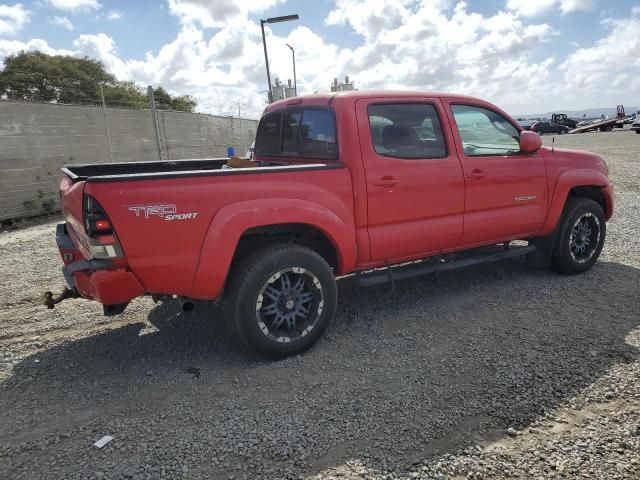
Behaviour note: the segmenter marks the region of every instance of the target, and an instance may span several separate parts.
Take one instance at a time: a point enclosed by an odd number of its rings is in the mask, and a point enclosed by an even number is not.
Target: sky
[[[0,59],[23,50],[98,58],[119,80],[132,80],[142,85],[163,86],[173,94],[195,96],[200,112],[229,115],[258,118],[265,106],[267,85],[260,19],[297,13],[300,20],[264,26],[272,78],[293,79],[292,58],[287,42],[295,49],[299,94],[328,91],[333,80],[348,75],[358,89],[392,89],[452,92],[476,96],[493,102],[509,112],[519,114],[640,104],[640,0],[167,0],[49,0],[0,2]]]

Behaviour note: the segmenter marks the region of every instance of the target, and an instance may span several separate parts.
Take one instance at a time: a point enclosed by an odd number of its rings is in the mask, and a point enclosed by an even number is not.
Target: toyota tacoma
[[[82,297],[102,303],[106,315],[121,313],[132,299],[149,294],[155,299],[176,297],[187,307],[194,300],[222,300],[226,317],[248,348],[266,356],[279,357],[299,353],[315,343],[333,319],[337,303],[336,277],[354,273],[364,285],[395,281],[426,273],[523,255],[530,265],[572,275],[584,272],[596,262],[605,242],[606,222],[613,213],[613,191],[604,160],[592,153],[542,146],[539,134],[526,131],[501,109],[481,99],[451,94],[362,91],[301,96],[275,102],[266,107],[258,126],[253,159],[216,159],[73,165],[63,167],[59,193],[65,222],[58,225],[56,236],[68,288],[56,299],[49,292],[48,307],[68,297]]]

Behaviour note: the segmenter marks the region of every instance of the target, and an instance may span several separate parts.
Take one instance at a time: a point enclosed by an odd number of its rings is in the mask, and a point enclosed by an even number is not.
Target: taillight
[[[94,258],[106,258],[123,257],[123,253],[111,223],[107,216],[105,211],[98,201],[90,195],[85,194],[83,198],[83,216],[85,231],[89,238],[89,243],[88,248]]]
[[[85,194],[83,199],[84,207],[84,224],[86,233],[91,237],[95,237],[98,235],[112,234],[112,227],[102,206],[94,198],[89,195]]]

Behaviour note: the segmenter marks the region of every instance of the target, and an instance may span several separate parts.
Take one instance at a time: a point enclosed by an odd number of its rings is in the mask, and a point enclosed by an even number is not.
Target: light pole
[[[296,72],[295,55],[295,51],[293,47],[287,43],[287,47],[292,51],[293,71],[294,81],[294,93],[296,97],[297,95],[297,85]]]
[[[268,84],[268,94],[269,104],[272,100],[272,93],[270,75],[268,58],[264,28],[265,23],[269,24],[282,22],[294,20],[298,20],[299,16],[296,14],[290,15],[277,17],[273,17],[265,19],[260,19],[265,61]]]

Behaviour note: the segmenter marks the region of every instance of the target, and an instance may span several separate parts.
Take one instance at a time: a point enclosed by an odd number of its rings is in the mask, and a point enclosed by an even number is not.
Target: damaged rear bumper
[[[121,313],[131,299],[143,295],[145,290],[133,273],[124,268],[117,267],[111,259],[84,259],[67,231],[66,223],[56,225],[56,241],[64,264],[63,273],[68,289],[72,293],[62,294],[67,298],[71,298],[75,295],[103,303],[105,315],[110,315]],[[57,302],[49,301],[46,305],[50,308]],[[51,301],[51,295],[47,298]]]

